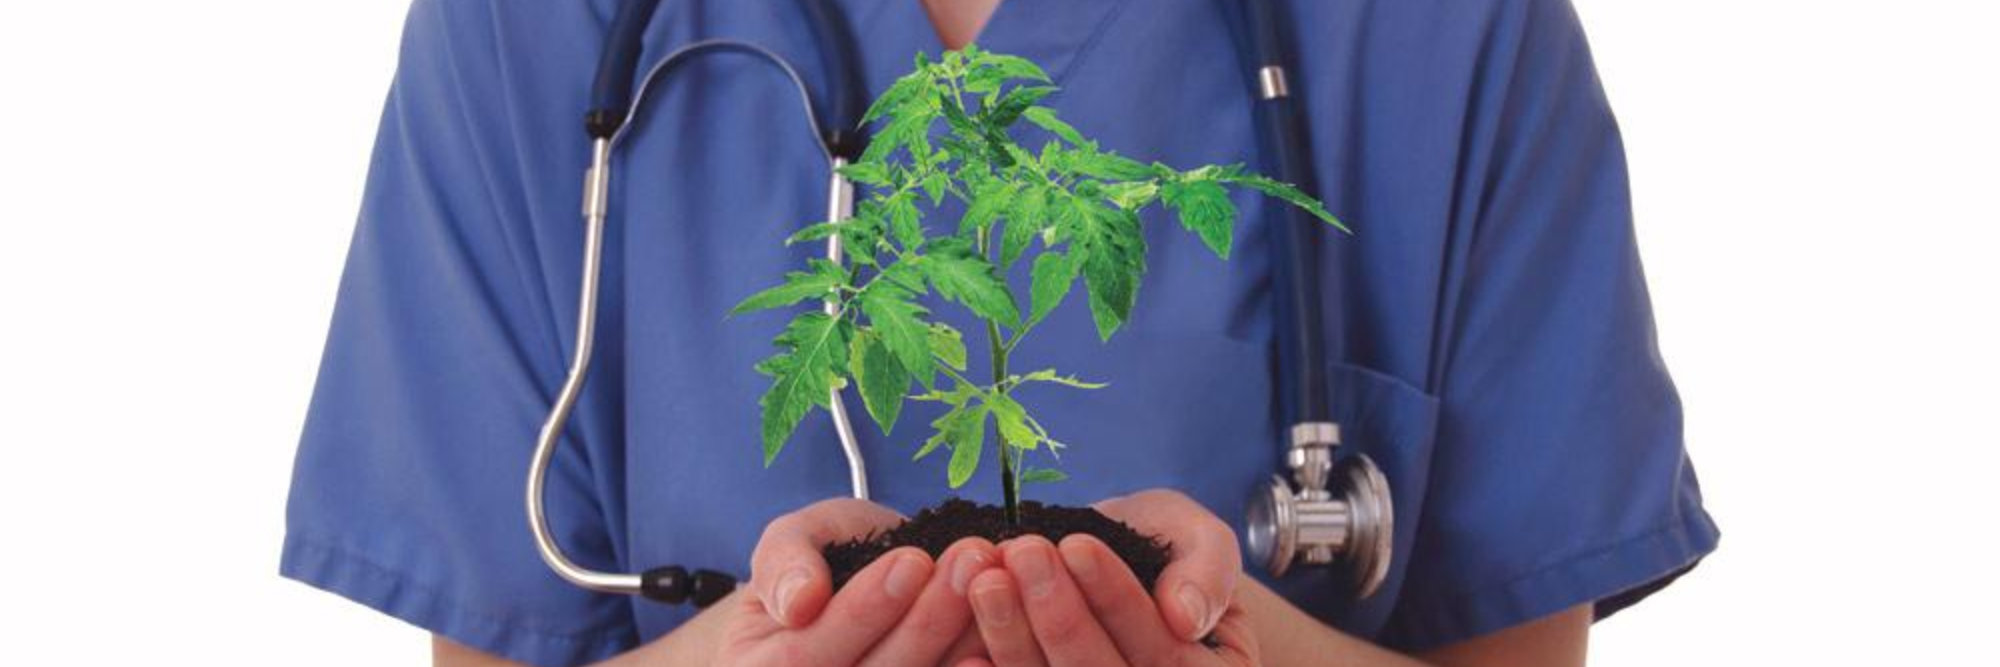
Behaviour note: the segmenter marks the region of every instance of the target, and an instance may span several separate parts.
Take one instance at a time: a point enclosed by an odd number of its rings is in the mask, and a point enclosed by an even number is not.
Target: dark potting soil
[[[1082,533],[1097,537],[1130,566],[1144,588],[1149,592],[1169,561],[1170,545],[1156,538],[1140,534],[1131,527],[1087,507],[1048,506],[1035,501],[1020,502],[1020,524],[1010,526],[1001,507],[954,498],[918,512],[916,516],[891,529],[826,546],[823,553],[831,569],[836,591],[854,574],[885,553],[903,546],[916,546],[936,558],[955,542],[967,537],[980,537],[996,544],[1014,537],[1037,534],[1057,543],[1070,534]]]

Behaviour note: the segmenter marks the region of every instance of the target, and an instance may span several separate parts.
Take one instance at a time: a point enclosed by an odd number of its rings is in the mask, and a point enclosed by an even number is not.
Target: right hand
[[[830,571],[820,551],[826,544],[891,528],[903,519],[898,513],[870,502],[845,498],[822,501],[776,520],[767,527],[753,555],[748,594],[737,596],[718,656],[718,664],[811,667],[822,665],[891,665],[938,664],[971,627],[971,611],[964,593],[975,575],[1001,564],[1000,556],[992,543],[972,537],[954,544],[935,562],[923,551],[908,547],[892,550],[854,575],[837,595],[832,592]]]

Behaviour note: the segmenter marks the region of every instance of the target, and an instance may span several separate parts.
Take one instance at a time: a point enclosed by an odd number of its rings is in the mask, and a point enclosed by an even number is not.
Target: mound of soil
[[[916,546],[937,559],[947,547],[966,537],[980,537],[996,544],[1011,538],[1034,534],[1056,542],[1071,534],[1081,533],[1095,536],[1127,563],[1148,592],[1169,561],[1170,545],[1154,537],[1142,535],[1128,525],[1105,516],[1094,509],[1045,505],[1031,500],[1019,504],[1021,522],[1010,526],[1001,507],[952,498],[934,507],[922,510],[917,515],[892,529],[825,546],[823,553],[832,571],[835,591],[845,584],[851,576],[883,554],[903,546]]]

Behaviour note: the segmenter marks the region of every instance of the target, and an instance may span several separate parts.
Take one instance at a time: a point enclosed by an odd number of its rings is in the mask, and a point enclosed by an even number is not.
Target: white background
[[[1992,543],[1995,434],[2000,217],[2000,23],[1987,1],[1577,0],[1629,145],[1639,227],[1666,355],[1686,399],[1689,445],[1725,537],[1722,550],[1686,580],[1593,632],[1597,664],[1962,664],[1989,660],[1999,550]],[[97,1],[0,4],[0,425],[0,664],[423,664],[428,646],[421,631],[275,576],[288,474],[408,0],[309,3]]]

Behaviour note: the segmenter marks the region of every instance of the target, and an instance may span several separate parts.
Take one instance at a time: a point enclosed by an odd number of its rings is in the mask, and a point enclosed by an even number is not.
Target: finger
[[[1247,613],[1240,604],[1231,604],[1213,632],[1218,647],[1216,652],[1227,664],[1243,666],[1262,665],[1260,646],[1255,640],[1254,633],[1249,624]]]
[[[894,525],[903,518],[891,510],[869,502],[848,498],[838,498],[819,502],[772,521],[766,528],[752,556],[750,588],[766,609],[781,626],[792,628],[804,627],[815,619],[832,594],[831,575],[820,550],[829,542],[862,535]]]
[[[972,579],[980,572],[1000,564],[1000,556],[992,544],[982,539],[968,538],[955,544],[944,552],[938,562],[938,567],[909,611],[884,638],[871,649],[862,664],[890,666],[939,663],[970,626],[973,617],[965,593]]]
[[[1211,633],[1231,601],[1242,565],[1236,535],[1228,525],[1187,496],[1174,491],[1154,490],[1101,502],[1095,507],[1110,517],[1126,522],[1137,530],[1162,537],[1172,545],[1169,563],[1154,585],[1153,598],[1174,635],[1191,641]]]
[[[979,629],[976,623],[965,631],[946,653],[945,658],[938,664],[947,665],[957,665],[968,659],[977,658],[983,661],[989,652],[979,633]]]
[[[799,653],[811,658],[809,664],[854,664],[893,629],[915,602],[934,570],[930,556],[913,547],[904,547],[889,552],[858,572],[826,606],[826,612],[821,618],[788,639],[798,642]]]
[[[1124,664],[1123,658],[1095,617],[1068,573],[1055,546],[1042,537],[1032,535],[1012,540],[1002,547],[1002,555],[1008,571],[1017,581],[1033,635],[1050,664],[1056,667],[1112,665]]]
[[[1019,595],[1019,589],[1006,569],[990,569],[974,577],[969,589],[969,594],[982,641],[988,650],[988,661],[997,667],[1045,667],[1047,663],[1037,645]]]
[[[1064,538],[1059,548],[1066,568],[1080,590],[1093,615],[1128,661],[1138,665],[1164,664],[1167,653],[1187,645],[1189,641],[1175,636],[1167,626],[1152,599],[1127,565],[1099,540],[1088,535],[1074,534]]]
[[[994,663],[982,657],[968,657],[953,663],[945,663],[958,667],[995,667]]]

